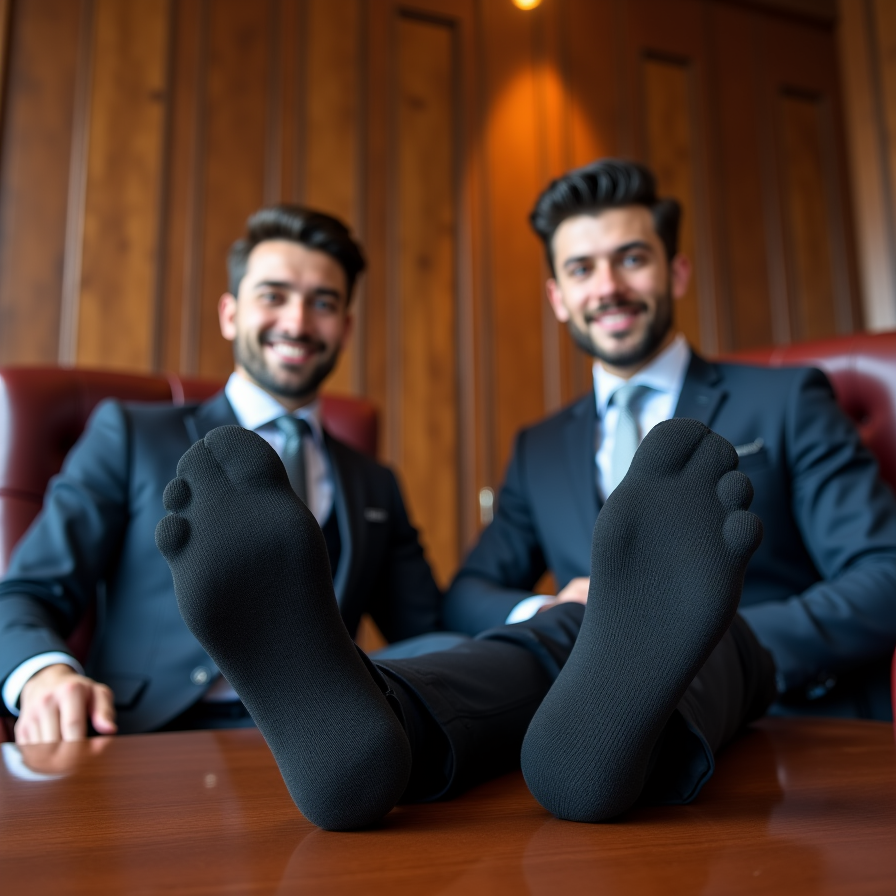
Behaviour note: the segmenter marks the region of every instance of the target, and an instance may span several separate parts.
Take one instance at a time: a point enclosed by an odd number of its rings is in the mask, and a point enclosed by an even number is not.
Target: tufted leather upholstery
[[[94,407],[104,398],[113,397],[128,401],[173,401],[177,404],[205,400],[221,388],[221,382],[165,376],[138,375],[81,369],[0,367],[0,575],[5,570],[12,549],[39,511],[48,480],[59,470],[66,455],[81,433]],[[365,399],[327,395],[322,399],[322,415],[325,427],[335,436],[370,456],[376,456],[378,422],[376,408]]]

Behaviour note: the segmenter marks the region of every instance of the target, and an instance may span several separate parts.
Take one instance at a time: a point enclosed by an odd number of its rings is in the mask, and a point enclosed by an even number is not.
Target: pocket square
[[[762,438],[758,438],[752,442],[738,446],[734,447],[738,457],[746,457],[757,453],[764,447],[764,441]]]
[[[389,516],[387,510],[381,508],[371,507],[364,508],[364,517],[368,522],[375,523],[383,523],[387,521]]]

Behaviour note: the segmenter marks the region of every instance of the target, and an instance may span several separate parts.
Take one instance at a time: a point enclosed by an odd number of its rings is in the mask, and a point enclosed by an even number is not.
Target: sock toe
[[[191,494],[189,486],[186,480],[178,477],[170,481],[163,491],[163,505],[168,512],[178,512],[186,509],[189,505],[191,498]]]
[[[748,477],[736,470],[732,470],[721,477],[717,485],[716,492],[723,507],[729,511],[748,509],[752,501],[754,493],[752,483]]]
[[[178,555],[188,543],[190,532],[189,523],[180,516],[170,515],[163,518],[157,525],[155,532],[155,542],[160,552],[168,559],[172,559]]]
[[[212,430],[203,440],[205,446],[211,456],[230,481],[236,484],[249,484],[273,482],[289,482],[282,462],[270,445],[256,433],[248,431],[238,426],[224,426]]]
[[[722,530],[724,539],[735,556],[746,561],[755,551],[761,542],[763,533],[761,520],[755,515],[745,510],[733,510],[726,518]]]

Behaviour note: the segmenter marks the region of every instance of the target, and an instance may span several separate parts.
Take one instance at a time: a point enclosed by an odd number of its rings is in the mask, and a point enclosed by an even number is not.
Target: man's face
[[[629,377],[672,341],[673,298],[680,298],[686,291],[690,272],[689,261],[679,254],[669,263],[662,243],[654,228],[651,212],[643,206],[627,206],[594,214],[585,214],[565,219],[556,231],[553,240],[555,275],[547,284],[548,297],[557,319],[568,324],[572,337],[580,347],[600,360],[607,369],[621,376]]]
[[[332,370],[350,330],[351,318],[347,311],[347,278],[340,264],[326,253],[287,240],[270,240],[258,244],[249,255],[246,273],[240,284],[237,298],[226,293],[219,302],[219,319],[223,337],[233,342],[236,371],[269,393],[290,410],[312,401],[320,385]]]

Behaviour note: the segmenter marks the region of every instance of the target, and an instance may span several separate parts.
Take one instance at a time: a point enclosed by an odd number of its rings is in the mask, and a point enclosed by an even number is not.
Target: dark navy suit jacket
[[[693,356],[674,416],[699,419],[739,448],[740,468],[754,484],[753,510],[763,521],[764,537],[746,572],[740,612],[773,655],[791,710],[884,717],[889,710],[888,662],[896,645],[896,500],[878,477],[875,460],[862,446],[854,427],[837,406],[827,377],[815,369],[779,369],[712,363]],[[599,509],[594,458],[596,411],[592,393],[557,414],[519,434],[498,500],[496,516],[466,560],[446,596],[444,616],[447,628],[473,633],[502,623],[515,604],[529,595],[542,574],[550,568],[560,589],[574,577],[589,576],[591,531]]]
[[[87,675],[110,685],[114,691],[120,732],[155,730],[197,701],[212,682],[217,668],[183,623],[176,605],[170,571],[154,544],[154,528],[163,515],[162,494],[184,451],[214,427],[238,423],[222,392],[204,404],[178,407],[167,404],[124,404],[110,400],[99,405],[84,433],[49,486],[42,511],[17,548],[0,589],[0,684],[21,662],[44,651],[66,650],[65,640],[97,596],[98,623],[86,669]],[[370,612],[389,641],[437,630],[440,595],[408,516],[394,475],[386,468],[328,436],[325,442],[335,478],[335,505],[342,545],[333,585],[348,630],[353,634],[363,612]]]

